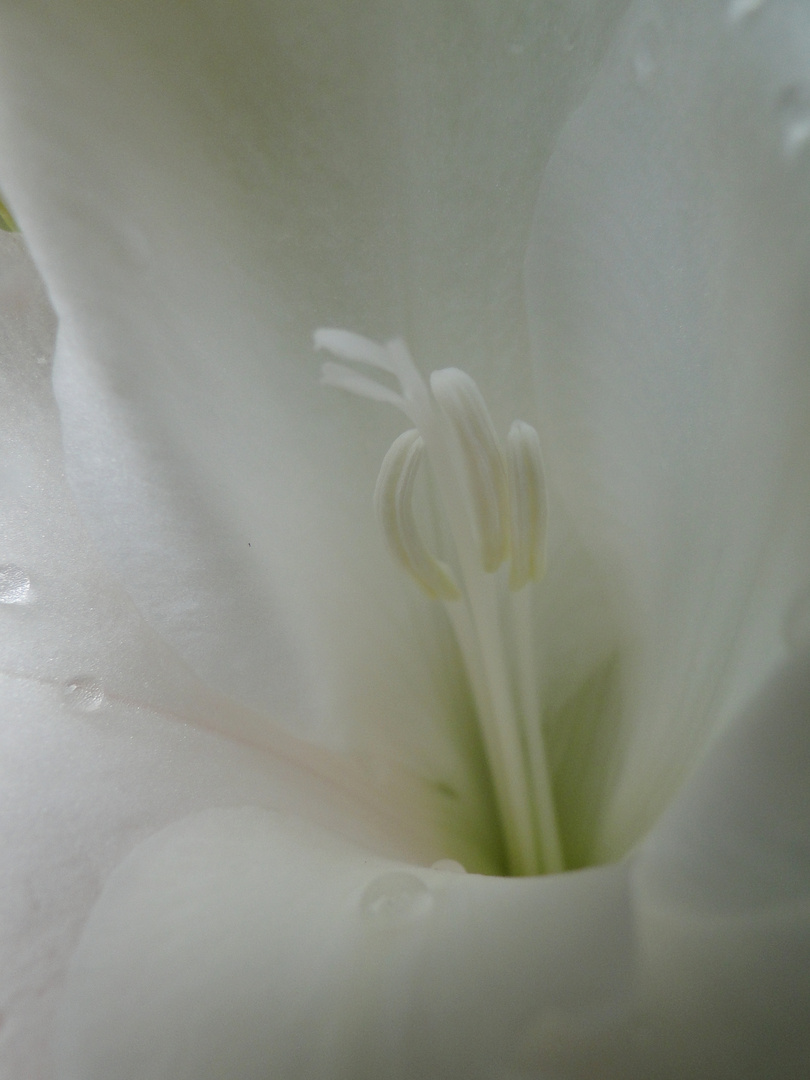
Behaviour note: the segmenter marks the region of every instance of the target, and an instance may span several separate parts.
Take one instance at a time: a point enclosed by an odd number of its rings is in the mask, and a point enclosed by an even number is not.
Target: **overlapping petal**
[[[716,743],[705,761],[632,859],[632,887],[641,960],[639,993],[654,1020],[659,1047],[671,1075],[684,1078],[718,1076],[799,1078],[805,1074],[810,1056],[810,1044],[803,1019],[810,1004],[810,723],[810,658],[805,650],[781,667]]]
[[[810,162],[806,102],[810,76],[810,20],[801,6],[782,4],[691,3],[633,5],[586,99],[567,125],[544,174],[527,262],[527,287],[537,359],[537,388],[547,470],[575,535],[594,555],[615,621],[621,703],[606,747],[581,782],[599,804],[591,857],[612,857],[645,832],[697,759],[708,737],[733,717],[791,649],[802,619],[810,571],[810,445],[810,319]],[[587,639],[588,616],[575,606],[568,611],[584,627],[574,641]],[[577,787],[578,748],[565,772]],[[576,652],[573,659],[555,670],[576,670]]]
[[[217,688],[324,742],[361,745],[371,767],[382,773],[398,760],[430,787],[460,791],[466,817],[487,817],[481,764],[471,750],[458,661],[433,616],[392,571],[376,533],[370,499],[378,464],[397,429],[396,420],[319,388],[310,337],[317,324],[346,325],[374,336],[404,335],[426,368],[456,363],[475,372],[496,360],[508,375],[500,389],[502,411],[530,382],[520,274],[542,162],[565,116],[582,96],[623,2],[526,9],[521,5],[466,5],[451,16],[442,5],[225,4],[88,3],[9,6],[1,13],[3,181],[51,291],[61,322],[56,378],[72,483],[106,555],[149,621]]]
[[[56,526],[81,527],[59,476],[55,441],[38,447],[47,468],[18,483],[48,515],[23,571],[37,596],[36,627],[6,659],[23,782],[8,803],[23,823],[44,773],[57,778],[52,814],[87,839],[85,876],[51,871],[61,827],[14,850],[15,915],[41,905],[21,954],[26,1055],[65,981],[56,1062],[67,1077],[263,1075],[270,1059],[279,1076],[537,1076],[766,1075],[800,1076],[809,1052],[801,1031],[807,934],[807,685],[801,662],[779,669],[788,647],[803,641],[801,597],[807,566],[807,256],[808,36],[802,11],[791,4],[633,4],[604,57],[621,3],[526,15],[471,6],[450,20],[430,4],[377,12],[319,6],[87,3],[9,5],[2,11],[0,132],[6,189],[43,269],[61,320],[56,379],[72,481],[102,547],[140,609],[100,571],[84,536],[64,539]],[[392,578],[365,508],[390,427],[362,404],[330,401],[315,387],[308,342],[317,323],[349,325],[378,337],[404,332],[426,367],[459,362],[491,390],[496,421],[510,421],[516,399],[537,410],[558,509],[544,612],[543,672],[551,702],[560,788],[579,808],[581,831],[568,837],[582,863],[622,854],[643,835],[692,768],[696,777],[625,864],[543,881],[507,882],[418,870],[450,836],[481,869],[497,866],[497,839],[479,832],[487,801],[456,655],[433,615]],[[260,717],[278,716],[318,740],[362,745],[379,783],[390,784],[392,760],[419,779],[414,822],[433,821],[433,838],[407,837],[359,797],[351,777],[335,802],[334,772],[300,754]],[[168,788],[189,775],[179,798],[159,783],[133,802],[119,796],[130,744],[166,748]],[[271,745],[267,760],[198,733],[179,740],[168,713]],[[109,878],[68,969],[65,960],[101,880],[137,838],[191,812],[138,846]],[[531,365],[518,284],[527,241],[526,288],[535,360]],[[37,756],[36,739],[77,753],[63,762]],[[753,691],[775,670],[773,686],[738,720]],[[204,689],[173,651],[233,700]],[[76,797],[70,767],[98,800]],[[160,771],[150,749],[133,775]],[[196,811],[243,801],[265,809]],[[75,711],[109,720],[101,734]],[[53,415],[42,395],[31,416]]]
[[[166,643],[158,638],[108,571],[86,532],[66,482],[57,413],[49,381],[54,316],[19,237],[2,234],[0,247],[0,491],[3,500],[0,542],[0,1026],[0,1072],[11,1077],[51,1076],[54,1014],[70,956],[107,875],[137,842],[181,816],[211,807],[250,804],[321,824],[374,852],[429,862],[445,853],[412,800],[396,812],[397,797],[377,798],[355,769],[268,727],[267,720],[217,695],[199,681]],[[212,730],[227,721],[235,737],[226,740]],[[265,753],[255,746],[261,735]]]
[[[608,1077],[617,1080],[802,1077],[810,1054],[805,1018],[810,1000],[810,840],[810,734],[807,723],[808,659],[802,655],[780,672],[712,752],[636,853],[620,865],[553,877],[513,880],[468,876],[381,859],[326,832],[260,809],[216,810],[186,818],[145,841],[113,872],[84,931],[68,972],[57,1046],[60,1074],[70,1079],[265,1076],[269,1061],[278,1078],[451,1078]]]

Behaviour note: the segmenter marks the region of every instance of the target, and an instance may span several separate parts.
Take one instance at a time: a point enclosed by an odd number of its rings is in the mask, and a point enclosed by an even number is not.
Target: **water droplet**
[[[432,908],[433,900],[431,892],[422,880],[414,874],[402,871],[393,871],[382,875],[369,884],[362,896],[360,904],[363,915],[378,923],[393,926],[409,923],[425,915]]]
[[[777,108],[782,129],[783,149],[786,157],[793,159],[810,143],[810,87],[804,84],[795,84],[786,88],[779,96]]]
[[[632,65],[636,81],[640,86],[648,83],[657,71],[658,65],[659,42],[657,29],[651,24],[645,24],[639,31],[636,48],[633,58]]]
[[[0,603],[7,604],[19,604],[28,602],[31,598],[31,588],[29,576],[18,566],[14,564],[7,564],[0,567]]]
[[[432,864],[431,869],[447,873],[466,874],[466,868],[459,862],[452,859],[441,859]]]
[[[764,5],[764,0],[729,0],[727,7],[727,16],[730,22],[736,23],[744,19],[759,10]]]
[[[90,713],[98,711],[105,703],[105,695],[101,683],[89,676],[79,676],[69,681],[65,686],[64,695],[65,702],[73,708],[81,712]]]
[[[783,622],[783,636],[788,649],[797,652],[810,648],[810,586],[807,586],[796,596],[788,609]]]

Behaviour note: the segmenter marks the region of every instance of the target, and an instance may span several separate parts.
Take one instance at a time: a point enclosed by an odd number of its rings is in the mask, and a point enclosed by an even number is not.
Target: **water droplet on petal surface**
[[[433,905],[433,898],[431,892],[422,880],[414,874],[403,871],[393,871],[381,875],[369,884],[363,894],[360,903],[361,911],[365,917],[380,924],[393,926],[405,924],[414,921],[427,913]]]
[[[98,711],[105,703],[105,696],[103,688],[99,682],[90,676],[79,676],[67,682],[64,692],[64,699],[66,704],[80,712],[89,713]]]
[[[7,604],[19,604],[28,602],[31,598],[31,588],[29,576],[18,566],[14,564],[7,564],[0,567],[0,603]]]

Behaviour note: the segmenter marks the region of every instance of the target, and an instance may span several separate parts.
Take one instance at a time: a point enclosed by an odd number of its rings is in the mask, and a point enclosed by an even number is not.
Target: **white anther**
[[[527,423],[515,422],[502,450],[485,403],[472,378],[455,368],[433,372],[429,389],[402,341],[395,339],[381,345],[342,330],[318,330],[315,345],[332,353],[340,363],[326,362],[322,381],[367,398],[394,404],[404,412],[413,427],[394,442],[383,461],[374,495],[376,513],[390,552],[429,596],[444,601],[468,675],[503,831],[504,845],[510,869],[520,874],[560,871],[565,865],[543,728],[532,612],[533,597],[527,591],[506,601],[501,592],[504,582],[492,574],[511,552],[509,586],[515,591],[545,572],[546,489],[538,435]],[[452,548],[453,571],[428,551],[416,526],[413,499],[415,482],[423,453],[427,453],[444,514],[442,537]]]
[[[395,557],[431,597],[446,600],[457,600],[460,593],[447,567],[432,556],[422,542],[415,523],[412,507],[413,486],[424,449],[424,442],[418,431],[413,428],[399,436],[392,445],[383,461],[374,494],[374,504],[383,533],[390,550]]]
[[[509,582],[511,590],[518,590],[531,580],[540,580],[545,572],[545,547],[547,523],[546,486],[539,439],[536,430],[524,421],[513,421],[507,438],[506,455],[509,495],[510,517],[511,561]]]
[[[505,559],[508,546],[508,497],[505,465],[491,418],[479,390],[472,378],[459,369],[449,368],[433,372],[429,381],[434,397],[455,431],[463,461],[475,524],[477,528],[483,566],[487,572],[494,572]]]

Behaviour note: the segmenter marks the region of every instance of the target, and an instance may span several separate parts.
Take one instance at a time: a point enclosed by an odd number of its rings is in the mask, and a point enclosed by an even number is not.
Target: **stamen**
[[[425,420],[431,408],[428,392],[424,380],[416,367],[405,343],[400,339],[394,339],[386,343],[387,359],[400,384],[403,395],[409,404],[408,414],[416,426],[420,426]]]
[[[432,598],[452,601],[460,598],[460,593],[447,567],[432,556],[422,542],[414,519],[412,507],[413,486],[424,449],[424,442],[418,431],[414,429],[405,432],[397,438],[384,458],[374,493],[374,504],[384,536],[392,554]]]
[[[322,383],[371,399],[393,404],[407,415],[410,420],[419,427],[426,421],[431,409],[427,388],[402,340],[394,339],[381,346],[360,335],[341,330],[321,328],[314,333],[314,341],[316,349],[329,351],[343,359],[366,364],[394,376],[400,385],[401,394],[382,383],[359,374],[345,365],[327,361],[322,366]]]
[[[343,389],[362,397],[395,405],[399,410],[406,411],[406,403],[403,397],[390,388],[343,365],[328,360],[322,365],[321,374],[321,384],[336,388]]]
[[[471,507],[477,528],[483,568],[491,574],[500,566],[506,556],[508,545],[508,503],[506,471],[491,418],[478,388],[472,379],[459,369],[451,368],[434,372],[429,380],[434,397],[452,426],[457,438],[467,476]]]
[[[314,345],[317,350],[326,350],[343,359],[367,364],[393,374],[395,373],[388,354],[388,349],[360,335],[344,330],[328,328],[321,328],[314,332]]]
[[[531,580],[540,580],[545,572],[545,548],[547,517],[546,487],[539,438],[534,428],[522,421],[515,420],[507,436],[506,457],[510,512],[511,561],[509,585],[513,591],[519,590]]]
[[[323,382],[371,399],[397,405],[415,426],[394,441],[383,462],[374,494],[376,511],[389,551],[429,596],[443,601],[467,670],[494,794],[499,810],[511,872],[526,874],[562,871],[564,860],[554,798],[553,779],[546,754],[530,594],[516,592],[544,574],[546,526],[546,489],[538,435],[527,423],[514,422],[503,454],[489,413],[475,382],[462,371],[451,367],[432,373],[429,390],[402,340],[393,340],[382,346],[344,330],[318,330],[315,344],[350,362],[366,364],[395,378],[400,392],[345,365],[327,361],[323,368]],[[413,505],[414,482],[424,453],[428,456],[444,519],[443,541],[449,545],[453,571],[429,552],[417,529]],[[509,592],[502,577],[494,573],[510,553]]]

